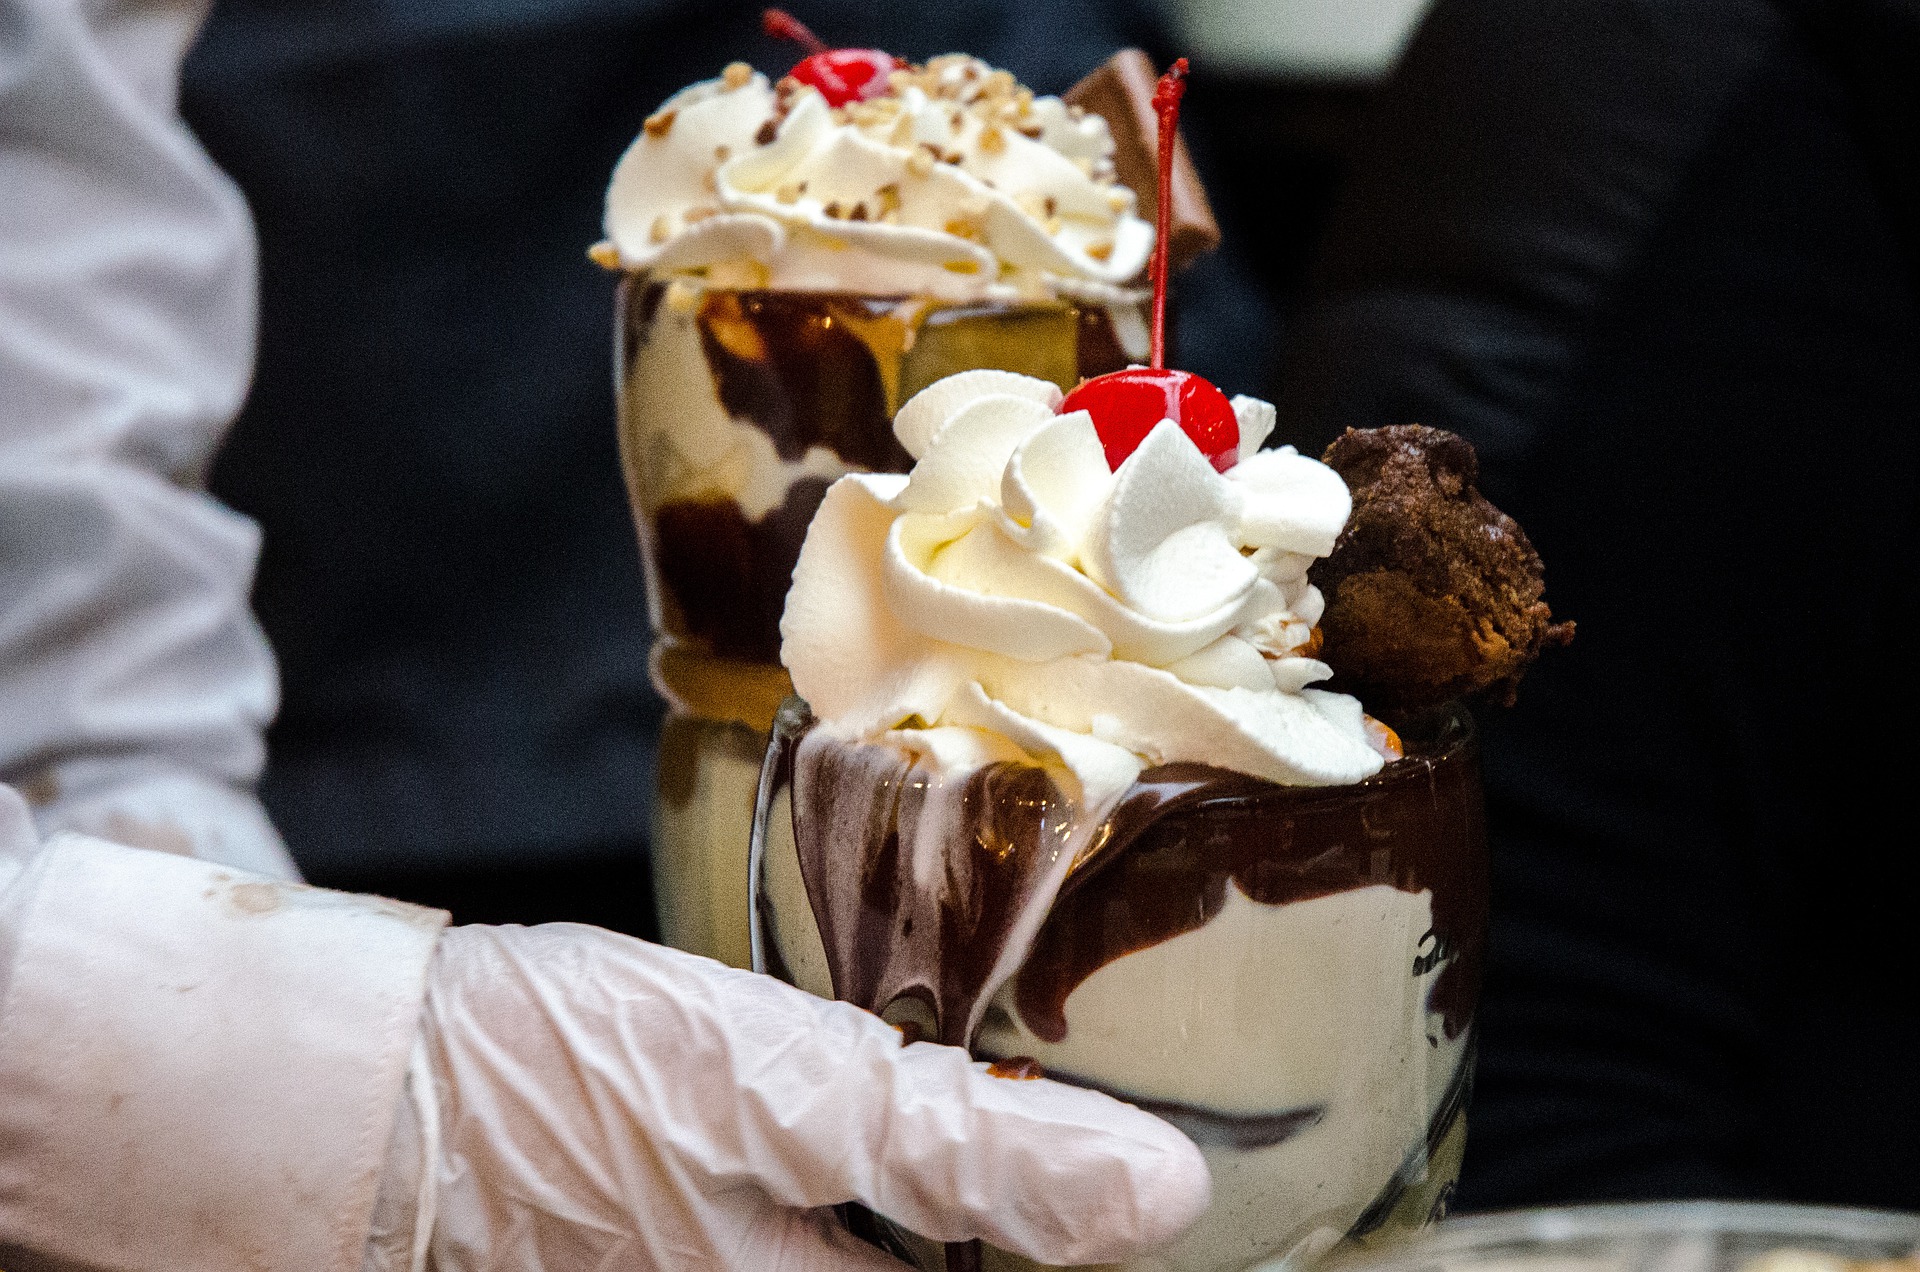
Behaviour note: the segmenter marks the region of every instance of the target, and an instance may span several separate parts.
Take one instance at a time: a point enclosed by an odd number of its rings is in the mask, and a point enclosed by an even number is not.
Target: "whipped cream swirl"
[[[1324,603],[1306,576],[1312,561],[1330,552],[1352,506],[1339,475],[1289,448],[1258,450],[1273,426],[1273,407],[1245,396],[1232,400],[1241,433],[1239,462],[1222,476],[1173,422],[1163,420],[1114,472],[1087,412],[1056,413],[1062,393],[1051,383],[1001,371],[969,371],[933,384],[902,407],[893,428],[916,464],[909,475],[852,474],[834,483],[810,527],[782,618],[783,662],[824,726],[841,736],[892,741],[958,771],[1021,756],[1070,772],[1089,811],[1114,801],[1148,764],[1200,761],[1290,785],[1354,783],[1381,768],[1356,699],[1308,687],[1333,673],[1306,651]]]
[[[784,79],[778,87],[738,62],[721,78],[692,85],[664,102],[620,160],[606,196],[605,234],[595,258],[615,268],[702,276],[715,286],[926,295],[951,300],[1041,298],[1067,294],[1105,301],[1124,299],[1151,252],[1154,228],[1136,214],[1134,193],[1113,179],[1113,140],[1105,120],[1019,86],[1011,75],[965,55],[948,55],[893,76],[889,95],[835,109],[812,87]]]

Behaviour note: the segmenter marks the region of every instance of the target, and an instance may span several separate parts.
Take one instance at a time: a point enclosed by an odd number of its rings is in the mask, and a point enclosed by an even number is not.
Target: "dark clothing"
[[[374,885],[380,870],[493,868],[642,852],[660,705],[646,679],[648,630],[637,551],[615,454],[611,362],[612,278],[586,262],[611,168],[648,113],[670,93],[739,57],[779,75],[798,53],[758,33],[759,5],[636,0],[290,5],[273,0],[222,0],[187,68],[183,105],[193,128],[250,199],[262,240],[263,324],[257,386],[213,477],[215,493],[262,522],[266,539],[255,604],[282,663],[284,694],[262,796],[310,877]],[[1121,45],[1155,45],[1154,17],[1144,5],[973,0],[891,7],[822,0],[803,14],[825,39],[886,47],[917,58],[961,48],[1008,67],[1040,91],[1062,90]]]
[[[1920,302],[1916,298],[1914,95],[1920,80],[1920,6],[1780,10],[1755,0],[1441,0],[1388,92],[1335,215],[1282,391],[1280,435],[1317,445],[1339,429],[1415,421],[1462,431],[1480,448],[1487,494],[1524,524],[1548,565],[1548,599],[1580,638],[1537,668],[1513,712],[1489,715],[1486,752],[1495,859],[1493,944],[1462,1206],[1504,1206],[1587,1198],[1751,1195],[1920,1208],[1920,981],[1915,965],[1912,724],[1920,699],[1914,642],[1920,473]]]

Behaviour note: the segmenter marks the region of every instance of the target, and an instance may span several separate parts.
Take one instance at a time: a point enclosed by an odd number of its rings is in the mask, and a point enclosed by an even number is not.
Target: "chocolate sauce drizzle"
[[[1470,740],[1464,735],[1389,765],[1374,777],[1356,785],[1318,788],[1285,787],[1203,764],[1170,764],[1148,769],[1111,814],[1100,851],[1070,874],[1014,984],[1015,1000],[1021,1019],[1036,1036],[1055,1043],[1066,1037],[1066,999],[1092,972],[1121,957],[1199,928],[1221,911],[1229,882],[1256,903],[1280,906],[1381,883],[1409,893],[1431,892],[1432,924],[1412,975],[1438,970],[1428,1008],[1441,1014],[1449,1039],[1467,1026],[1478,989],[1486,920],[1486,856],[1481,786]]]
[[[915,998],[931,1012],[939,1041],[962,1046],[1020,914],[1031,904],[1051,906],[1013,982],[1015,1010],[1034,1035],[1056,1043],[1067,1035],[1065,1004],[1073,989],[1106,964],[1202,926],[1220,912],[1230,883],[1256,902],[1276,906],[1375,885],[1431,894],[1432,922],[1408,975],[1435,976],[1427,1003],[1452,1039],[1469,1025],[1483,958],[1487,894],[1484,813],[1470,720],[1456,711],[1406,734],[1410,754],[1364,782],[1342,787],[1287,787],[1208,765],[1170,764],[1147,769],[1098,828],[1052,898],[1043,895],[1072,834],[1075,809],[1042,768],[997,762],[972,773],[948,816],[923,817],[934,776],[923,762],[887,746],[845,743],[815,732],[802,738],[795,754],[792,810],[800,863],[837,996],[882,1014],[902,998]],[[1312,1123],[1318,1110],[1280,1114],[1282,1138]]]
[[[885,745],[846,744],[814,731],[800,741],[795,758],[792,809],[802,874],[827,954],[836,996],[881,1014],[901,999],[916,999],[933,1015],[932,1037],[950,1045],[965,1045],[970,1021],[1018,918],[1029,908],[1070,832],[1074,809],[1043,768],[996,762],[967,775],[958,794],[941,792],[930,762]]]

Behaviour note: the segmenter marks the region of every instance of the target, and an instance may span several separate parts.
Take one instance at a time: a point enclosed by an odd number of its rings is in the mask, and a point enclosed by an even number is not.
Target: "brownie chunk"
[[[1477,457],[1468,441],[1452,433],[1418,424],[1348,431],[1329,447],[1323,459],[1343,477],[1353,495],[1353,512],[1330,557],[1316,564],[1311,577],[1326,599],[1321,658],[1336,670],[1335,687],[1354,694],[1373,712],[1412,713],[1454,699],[1484,699],[1510,706],[1525,670],[1544,648],[1571,641],[1574,624],[1554,621],[1543,594],[1543,564],[1520,526],[1485,499],[1476,487]]]

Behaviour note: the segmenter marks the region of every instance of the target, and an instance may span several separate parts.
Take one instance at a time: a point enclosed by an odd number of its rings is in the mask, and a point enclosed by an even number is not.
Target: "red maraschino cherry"
[[[889,89],[888,75],[906,65],[902,60],[879,49],[831,49],[796,18],[782,10],[768,7],[762,14],[763,29],[768,36],[796,41],[808,50],[809,55],[789,70],[789,77],[818,89],[830,106],[838,107],[884,95]]]
[[[1116,470],[1163,418],[1173,420],[1219,471],[1224,472],[1238,462],[1239,426],[1229,401],[1217,387],[1193,373],[1165,368],[1165,327],[1174,139],[1188,65],[1185,58],[1178,59],[1158,83],[1153,102],[1158,118],[1158,193],[1155,243],[1151,263],[1153,302],[1149,366],[1129,368],[1085,381],[1065,397],[1059,411],[1088,410],[1111,467]]]

